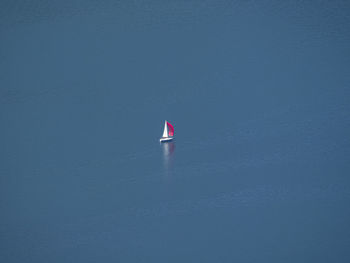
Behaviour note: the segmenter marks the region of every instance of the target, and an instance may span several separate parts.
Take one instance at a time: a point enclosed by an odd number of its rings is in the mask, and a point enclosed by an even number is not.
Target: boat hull
[[[174,139],[171,137],[162,137],[161,139],[160,137],[160,142],[166,142],[171,141]]]

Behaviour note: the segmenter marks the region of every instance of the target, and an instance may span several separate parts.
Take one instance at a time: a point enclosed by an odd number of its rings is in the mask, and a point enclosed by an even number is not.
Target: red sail
[[[169,128],[168,135],[170,136],[174,136],[174,127],[168,122],[167,121],[168,130]]]

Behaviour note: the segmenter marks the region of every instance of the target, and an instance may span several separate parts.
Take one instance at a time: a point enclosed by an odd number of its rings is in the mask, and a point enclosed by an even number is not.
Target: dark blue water
[[[295,262],[350,262],[350,1],[119,1],[105,0],[25,1],[1,0],[0,5],[0,214],[0,262]],[[159,144],[165,118],[175,126],[176,141],[168,144]]]

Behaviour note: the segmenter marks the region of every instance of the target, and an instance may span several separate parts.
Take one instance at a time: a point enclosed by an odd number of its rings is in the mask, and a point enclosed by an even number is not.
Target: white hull
[[[171,137],[162,137],[161,139],[160,137],[160,142],[165,142],[173,140],[173,138]]]

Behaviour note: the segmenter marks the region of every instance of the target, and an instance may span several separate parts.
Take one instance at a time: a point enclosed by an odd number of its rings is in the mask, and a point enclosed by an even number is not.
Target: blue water
[[[223,1],[140,1],[84,0],[37,1],[1,0],[0,5],[0,238],[0,262],[274,262],[350,262],[350,255],[350,1]],[[159,144],[165,118],[175,126],[176,139],[173,143]]]

